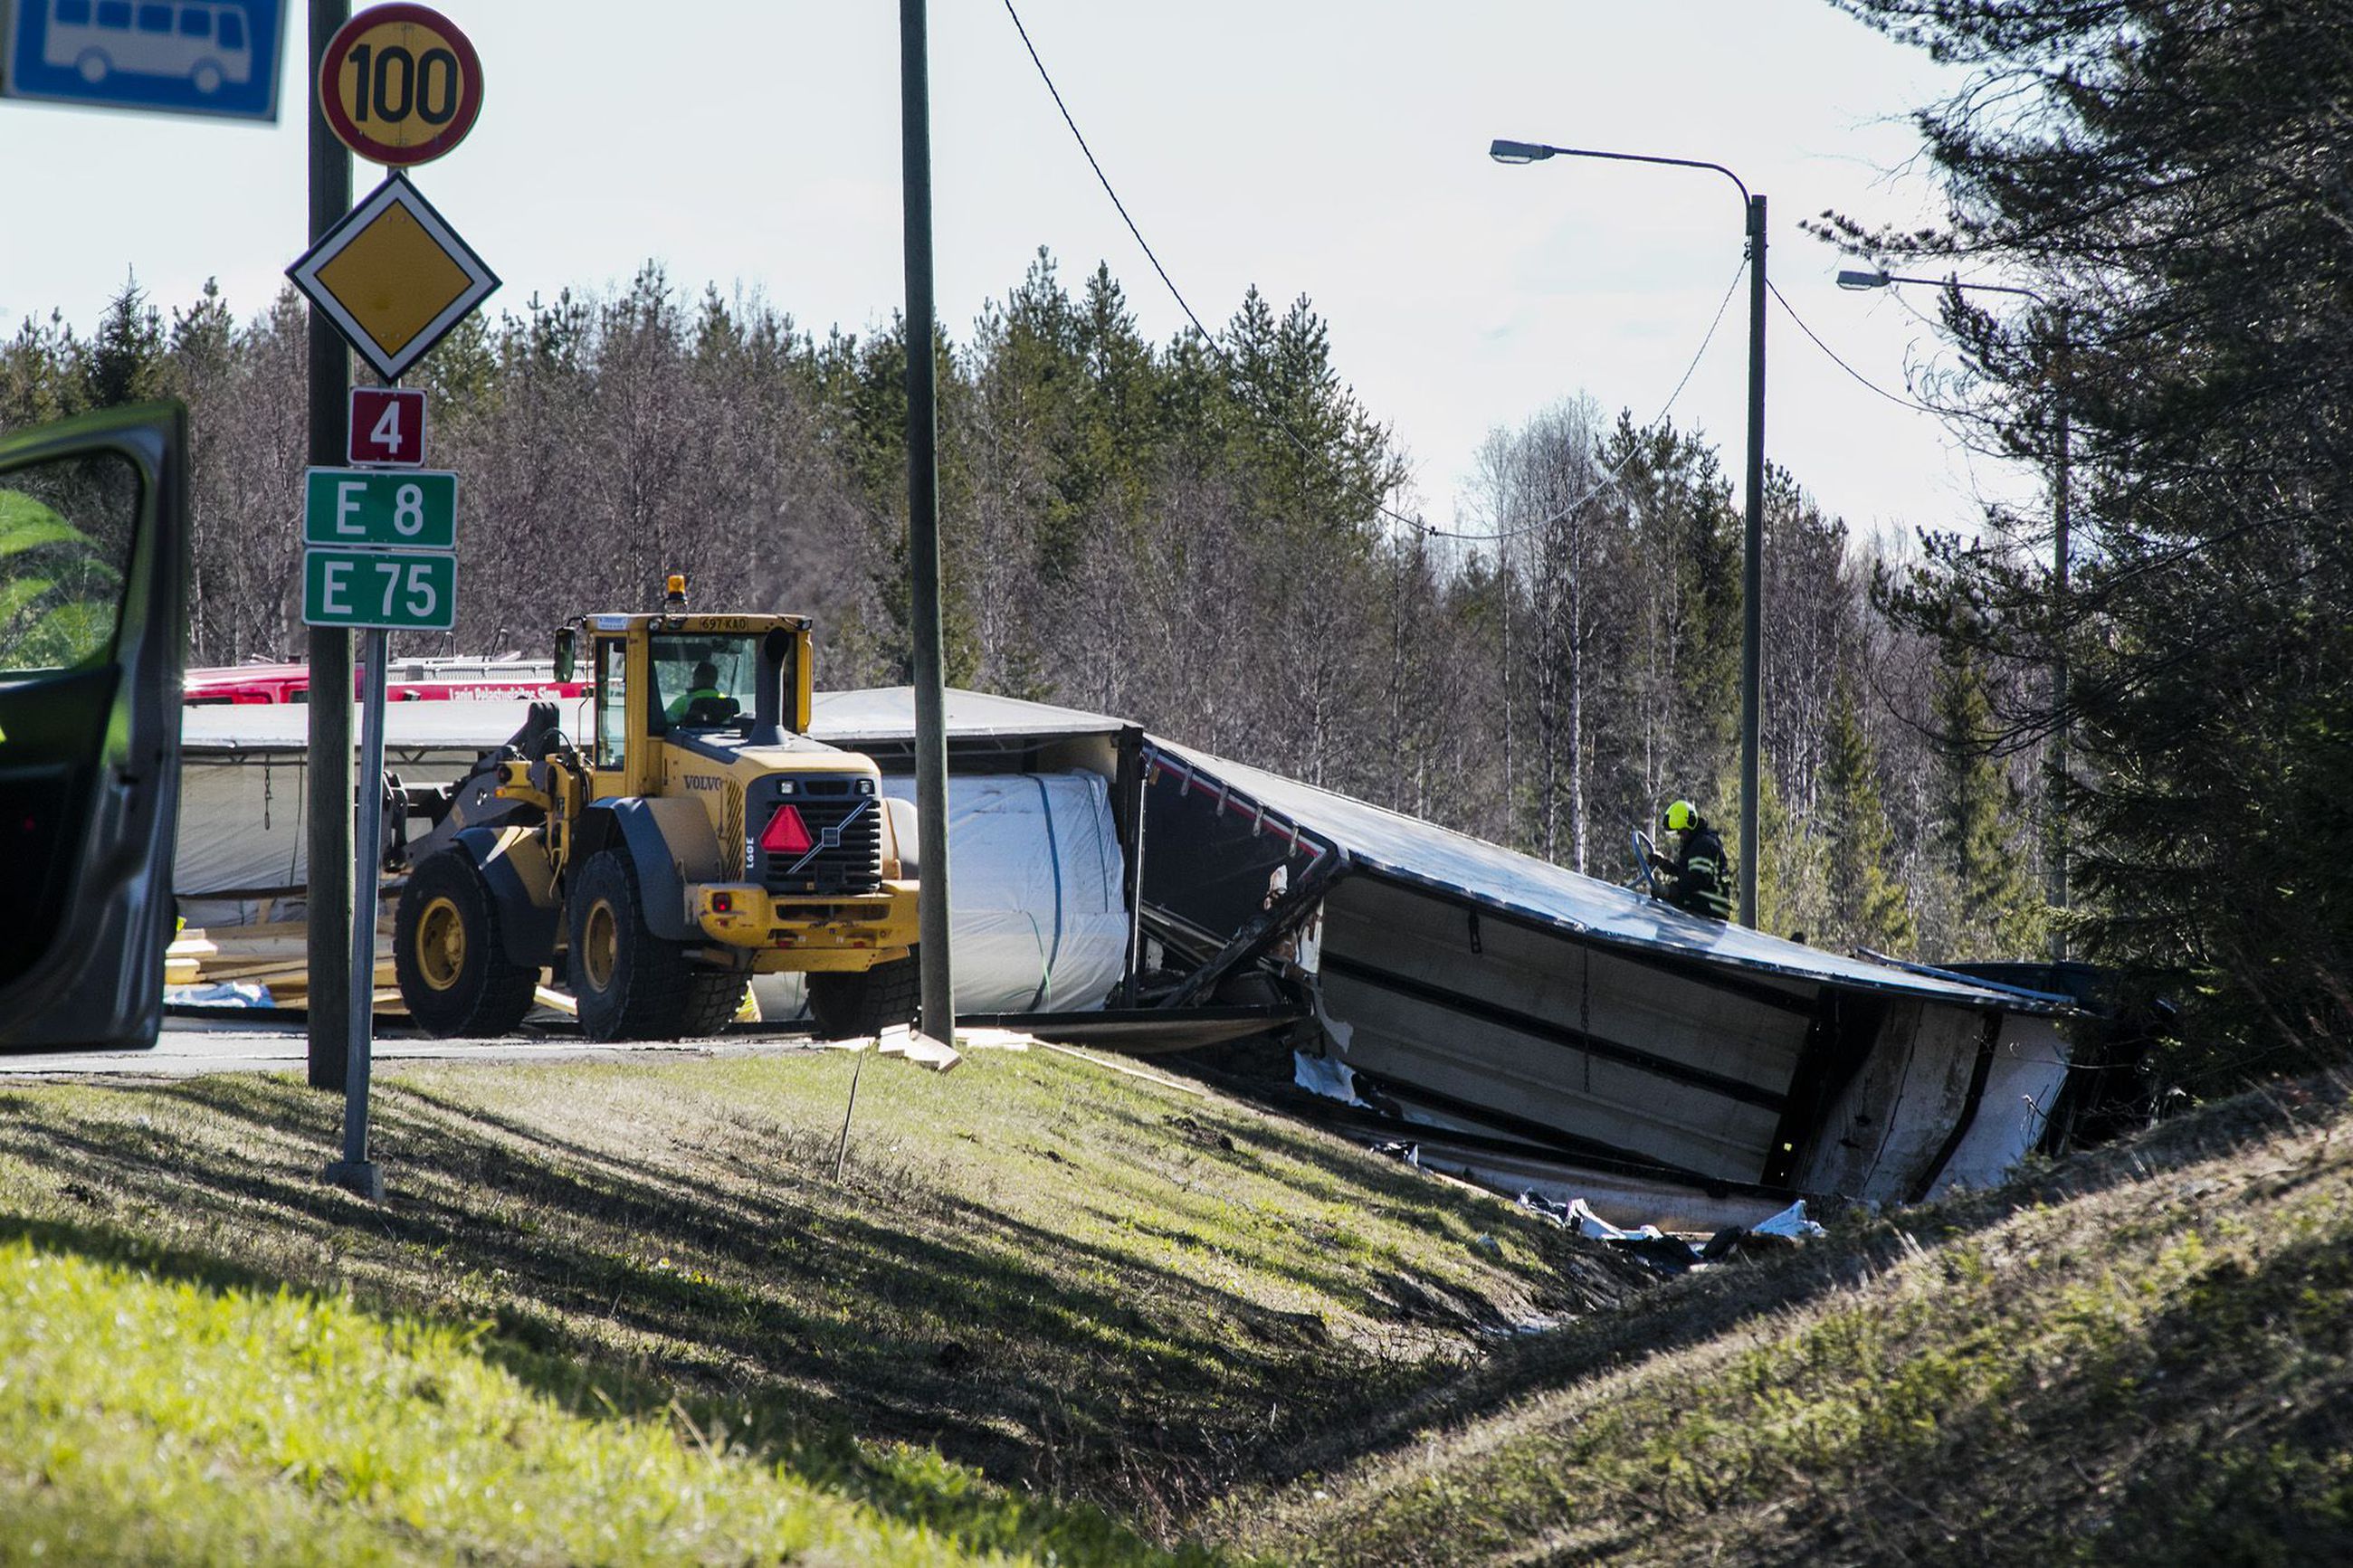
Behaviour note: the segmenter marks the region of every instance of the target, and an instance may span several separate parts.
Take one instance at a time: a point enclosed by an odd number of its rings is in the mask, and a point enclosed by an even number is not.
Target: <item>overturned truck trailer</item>
[[[1156,740],[1144,755],[1141,916],[1146,931],[1190,969],[1167,994],[1173,1002],[1267,984],[1304,994],[1327,1070],[1303,1074],[1393,1104],[1408,1120],[1481,1151],[1461,1163],[1538,1188],[1560,1184],[1531,1172],[1566,1162],[1581,1172],[1567,1195],[1611,1198],[1644,1215],[1709,1225],[1762,1215],[1794,1192],[1914,1202],[1952,1184],[1989,1184],[2036,1145],[2067,1077],[2066,1047],[2056,1026],[2069,1001],[1838,954],[1685,914],[1655,900],[1409,817]]]

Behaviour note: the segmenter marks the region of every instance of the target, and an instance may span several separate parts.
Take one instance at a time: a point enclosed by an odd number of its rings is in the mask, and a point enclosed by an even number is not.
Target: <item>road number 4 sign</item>
[[[419,467],[424,462],[425,395],[421,390],[355,387],[351,391],[347,461],[353,466]]]

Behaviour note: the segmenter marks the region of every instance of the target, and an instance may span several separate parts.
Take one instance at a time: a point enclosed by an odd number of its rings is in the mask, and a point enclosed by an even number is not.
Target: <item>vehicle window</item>
[[[218,16],[219,26],[218,36],[219,43],[226,48],[237,49],[245,47],[243,14],[236,11],[223,11]]]
[[[179,14],[178,29],[183,36],[200,38],[209,37],[212,30],[212,13],[200,7],[187,7]]]
[[[653,677],[651,726],[657,732],[672,726],[716,727],[754,712],[758,652],[756,640],[749,636],[661,634],[649,638]]]
[[[131,26],[132,6],[129,0],[101,0],[97,8],[97,23],[100,27],[127,29]]]
[[[173,29],[174,9],[170,4],[147,4],[140,6],[138,14],[138,30],[150,33],[168,33]]]
[[[628,726],[625,647],[618,639],[599,639],[596,643],[594,668],[596,738],[596,765],[601,768],[617,768],[624,765]]]
[[[57,0],[54,16],[58,24],[65,26],[86,26],[90,24],[91,13],[90,0]]]
[[[17,470],[0,488],[0,672],[69,669],[105,662],[114,647],[140,496],[138,474],[128,459],[109,454],[90,454]]]

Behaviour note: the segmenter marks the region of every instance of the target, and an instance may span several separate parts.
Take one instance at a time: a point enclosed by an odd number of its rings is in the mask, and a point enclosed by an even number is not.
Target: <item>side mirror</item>
[[[554,655],[554,678],[560,681],[570,681],[575,668],[575,633],[574,628],[566,626],[556,631]]]

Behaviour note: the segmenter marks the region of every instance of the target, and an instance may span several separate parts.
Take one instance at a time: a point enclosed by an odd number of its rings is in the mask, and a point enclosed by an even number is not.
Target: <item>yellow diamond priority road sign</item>
[[[390,175],[288,270],[288,276],[314,306],[325,312],[361,355],[387,382],[396,380],[497,287],[500,281],[400,173]]]

